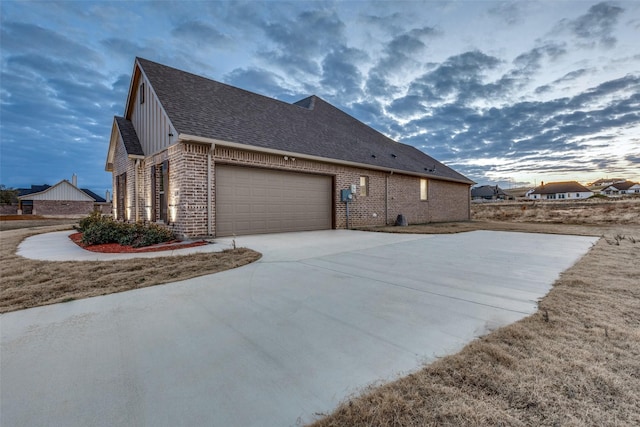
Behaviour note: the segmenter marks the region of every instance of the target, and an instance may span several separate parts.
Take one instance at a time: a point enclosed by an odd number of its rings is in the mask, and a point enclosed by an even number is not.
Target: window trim
[[[367,176],[361,175],[360,178],[360,184],[359,195],[365,197],[369,195],[369,177]],[[363,183],[364,180],[364,185]]]
[[[419,197],[420,201],[428,201],[428,190],[429,186],[428,179],[426,178],[420,178],[419,185]]]
[[[140,104],[144,104],[145,100],[145,84],[143,81],[140,85],[139,94],[139,102]]]

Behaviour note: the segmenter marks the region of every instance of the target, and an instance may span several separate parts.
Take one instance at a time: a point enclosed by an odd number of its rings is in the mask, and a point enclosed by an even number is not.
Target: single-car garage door
[[[327,176],[224,165],[216,165],[215,171],[216,185],[215,203],[216,225],[216,236],[220,237],[225,236],[328,229],[332,228],[332,178]]]

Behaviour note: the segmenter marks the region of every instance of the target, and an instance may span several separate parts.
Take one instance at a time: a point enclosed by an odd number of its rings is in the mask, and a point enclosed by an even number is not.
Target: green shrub
[[[103,216],[99,211],[95,211],[83,218],[79,221],[79,225],[74,227],[78,232],[83,232],[90,227],[107,219],[109,217]]]
[[[132,246],[137,248],[174,240],[174,235],[170,230],[164,227],[154,224],[135,223],[131,224],[116,221],[109,217],[94,212],[90,215],[82,219],[76,229],[83,233],[82,239],[82,243],[89,245],[116,243],[123,245]]]
[[[126,224],[117,222],[107,218],[101,221],[98,221],[86,227],[82,232],[82,243],[89,245],[94,245],[118,242],[121,237],[126,231]]]
[[[170,241],[174,239],[173,233],[168,229],[164,227],[154,224],[150,224],[143,228],[143,232],[140,233],[138,238],[133,244],[134,247],[142,247],[164,242]]]

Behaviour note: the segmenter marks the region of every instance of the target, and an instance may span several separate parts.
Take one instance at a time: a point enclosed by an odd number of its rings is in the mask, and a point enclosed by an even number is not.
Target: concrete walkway
[[[399,235],[345,230],[239,237],[236,244],[263,252],[261,261],[229,271],[175,283],[1,315],[0,426],[56,425],[73,426],[287,426],[312,421],[317,413],[329,412],[342,400],[374,381],[389,380],[415,370],[437,357],[457,351],[475,337],[535,312],[537,300],[547,293],[555,279],[585,253],[598,238],[586,237],[481,231],[450,235]],[[230,244],[230,239],[220,239],[221,246]]]
[[[88,251],[75,244],[68,236],[77,232],[73,230],[68,230],[64,231],[56,232],[35,235],[27,238],[18,246],[17,254],[26,258],[47,261],[109,261],[136,258],[152,258],[166,256],[187,255],[192,253],[221,251],[230,247],[223,244],[211,244],[189,248],[177,249],[172,251],[129,253],[100,253]]]

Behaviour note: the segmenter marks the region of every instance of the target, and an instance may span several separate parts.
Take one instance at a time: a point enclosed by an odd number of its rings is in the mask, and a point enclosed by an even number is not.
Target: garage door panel
[[[216,165],[216,235],[220,236],[328,229],[332,226],[332,179],[327,176],[224,165]]]

